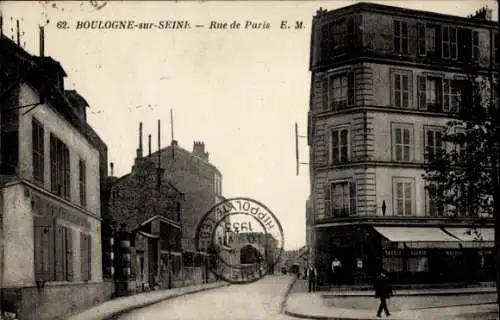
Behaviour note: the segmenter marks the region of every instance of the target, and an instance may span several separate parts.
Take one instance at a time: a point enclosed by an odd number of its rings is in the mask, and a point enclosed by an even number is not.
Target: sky
[[[0,6],[4,19],[3,31],[10,37],[15,31],[15,20],[20,19],[21,44],[32,54],[39,54],[39,25],[45,25],[45,54],[61,62],[68,76],[65,81],[65,88],[77,90],[89,102],[88,121],[108,146],[108,162],[114,162],[114,176],[121,176],[130,172],[138,145],[138,122],[143,121],[144,145],[147,149],[147,135],[152,134],[152,151],[157,150],[157,120],[161,120],[161,135],[162,147],[171,142],[170,108],[174,116],[174,138],[182,148],[192,151],[193,141],[204,141],[210,160],[223,173],[222,190],[225,197],[250,197],[266,205],[281,222],[285,235],[285,249],[295,249],[305,244],[305,204],[309,194],[309,176],[307,164],[300,166],[300,174],[296,176],[295,141],[294,123],[298,122],[299,136],[307,135],[307,113],[309,104],[310,74],[308,67],[311,24],[313,16],[320,7],[330,10],[353,4],[358,1],[123,1],[38,1],[1,1]],[[493,19],[497,18],[496,1],[370,1],[402,7],[465,16],[486,5],[494,10]],[[168,20],[188,20],[193,28],[186,30],[90,30],[76,29],[77,21],[133,20],[137,22],[154,22]],[[231,23],[236,20],[244,26],[246,21],[271,24],[269,29],[209,30],[210,21]],[[306,138],[299,138],[299,162],[308,163],[308,147]],[[304,22],[304,28],[280,30],[281,20]],[[61,21],[66,21],[66,28],[57,28]],[[205,28],[195,28],[200,23]]]

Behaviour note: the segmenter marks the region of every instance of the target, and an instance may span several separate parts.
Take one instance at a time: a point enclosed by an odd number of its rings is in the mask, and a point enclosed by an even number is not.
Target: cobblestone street
[[[139,320],[144,319],[159,320],[174,319],[178,320],[199,319],[207,320],[216,319],[231,319],[235,320],[244,319],[277,319],[281,320],[294,318],[281,314],[281,306],[293,278],[289,276],[268,276],[255,283],[240,285],[236,285],[180,297],[176,298],[134,311],[120,317],[117,319],[124,320]]]

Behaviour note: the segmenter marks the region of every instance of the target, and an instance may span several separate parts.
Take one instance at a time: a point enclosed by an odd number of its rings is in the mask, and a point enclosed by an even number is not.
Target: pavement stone
[[[94,320],[111,319],[121,314],[169,299],[185,295],[218,288],[231,285],[230,283],[224,282],[214,282],[216,283],[203,284],[177,288],[155,291],[124,297],[122,297],[110,300],[95,306],[82,312],[69,316],[66,320]]]

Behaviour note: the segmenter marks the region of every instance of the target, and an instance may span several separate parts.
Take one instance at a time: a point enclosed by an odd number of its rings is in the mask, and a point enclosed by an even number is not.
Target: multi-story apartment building
[[[60,64],[50,57],[31,55],[2,34],[0,42],[1,123],[0,198],[0,265],[2,310],[16,312],[18,319],[52,319],[107,299],[111,296],[114,286],[103,282],[101,260],[100,176],[106,171],[107,147],[86,121],[86,110],[88,103],[74,90],[65,90],[63,81],[66,74]]]
[[[333,258],[340,259],[343,280],[363,282],[382,268],[399,281],[447,281],[472,280],[491,277],[492,265],[493,228],[482,228],[483,241],[472,241],[464,232],[478,219],[492,226],[492,217],[469,216],[466,212],[455,218],[438,207],[422,176],[426,163],[442,145],[441,132],[460,107],[466,106],[471,95],[465,64],[476,63],[478,72],[488,76],[497,67],[498,57],[497,23],[484,18],[466,18],[368,3],[360,3],[331,11],[320,9],[313,19],[310,58],[311,84],[308,136],[310,151],[310,167],[312,231],[307,244],[313,248],[311,257],[316,263],[324,281],[328,281]]]

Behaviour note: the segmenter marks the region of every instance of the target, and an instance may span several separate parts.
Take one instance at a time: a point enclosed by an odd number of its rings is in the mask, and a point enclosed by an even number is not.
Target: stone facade
[[[361,278],[375,270],[381,261],[379,249],[363,244],[380,242],[368,226],[469,226],[479,219],[491,224],[491,217],[462,217],[452,220],[446,215],[431,213],[431,202],[422,176],[430,147],[438,134],[454,116],[453,107],[467,104],[467,93],[465,65],[474,62],[482,76],[487,77],[497,65],[498,53],[493,41],[498,35],[495,22],[482,19],[458,17],[380,5],[362,3],[331,11],[320,10],[313,20],[311,43],[311,94],[308,118],[308,142],[310,146],[310,162],[311,193],[309,202],[311,227],[307,242],[314,249],[311,255],[324,272],[328,273],[330,260],[336,255],[342,256],[350,280],[355,273]],[[406,199],[405,208],[398,207],[397,197]],[[377,257],[373,260],[361,258],[368,252]],[[397,195],[396,189],[405,186],[404,196]]]
[[[78,111],[85,111],[85,106],[71,104],[66,97],[62,80],[66,73],[54,59],[31,56],[9,40],[2,37],[1,42],[4,49],[0,55],[2,68],[9,68],[11,78],[1,78],[2,83],[13,84],[15,75],[25,74],[27,67],[35,70],[12,87],[2,105],[0,184],[1,239],[2,245],[1,274],[6,300],[4,305],[10,306],[23,319],[50,319],[109,298],[113,292],[103,284],[101,258],[100,170],[106,167],[107,148]],[[75,290],[85,292],[85,297],[66,294]],[[65,295],[65,299],[57,299],[60,295]]]

